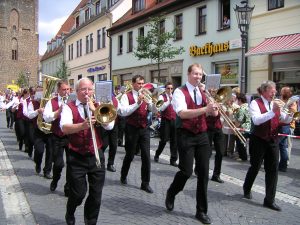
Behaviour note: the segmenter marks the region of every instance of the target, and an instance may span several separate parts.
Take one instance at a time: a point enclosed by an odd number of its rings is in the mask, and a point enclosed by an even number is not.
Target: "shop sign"
[[[88,67],[87,72],[92,73],[92,72],[101,71],[105,69],[107,67],[105,65],[103,66],[91,68],[89,68]]]
[[[197,56],[207,55],[211,56],[217,53],[224,52],[230,51],[229,50],[229,41],[223,43],[219,43],[213,44],[213,42],[207,43],[205,45],[201,46],[195,46],[197,45],[190,46],[190,56],[194,57]]]
[[[238,62],[229,62],[231,63],[217,64],[215,65],[215,69],[216,73],[221,74],[221,84],[224,85],[228,84],[233,85],[239,84],[238,83]]]

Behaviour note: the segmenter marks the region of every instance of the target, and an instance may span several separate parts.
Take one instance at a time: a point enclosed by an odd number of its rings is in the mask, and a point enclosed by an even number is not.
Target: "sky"
[[[47,41],[49,41],[54,37],[61,27],[64,22],[80,2],[80,0],[39,0],[39,54],[42,55],[44,54],[47,48]]]

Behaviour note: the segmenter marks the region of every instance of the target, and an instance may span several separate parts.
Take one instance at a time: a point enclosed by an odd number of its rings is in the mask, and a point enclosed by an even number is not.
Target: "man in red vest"
[[[152,111],[153,106],[152,101],[148,102],[146,96],[142,93],[140,91],[144,84],[144,77],[140,75],[137,75],[132,78],[132,85],[133,89],[129,92],[123,95],[120,102],[121,106],[120,108],[120,112],[122,116],[126,116],[125,139],[125,148],[126,154],[124,158],[122,167],[121,172],[121,176],[120,180],[122,184],[127,185],[127,177],[130,167],[130,166],[135,154],[138,143],[139,144],[141,151],[142,166],[141,171],[142,181],[141,185],[141,189],[149,193],[153,193],[153,191],[149,184],[150,180],[150,171],[151,167],[150,160],[150,132],[147,125],[147,117],[148,111]]]
[[[53,179],[50,185],[50,190],[55,191],[63,169],[64,165],[64,161],[63,156],[65,150],[67,155],[69,150],[68,147],[68,138],[61,130],[59,125],[60,123],[61,114],[63,106],[67,103],[67,98],[70,92],[70,88],[67,81],[59,81],[57,84],[57,91],[58,95],[47,102],[43,115],[43,119],[48,123],[52,123],[51,130],[52,134],[50,136],[52,143],[52,150],[53,172]],[[68,196],[68,179],[66,179],[66,183],[64,189],[65,195]],[[68,178],[68,176],[65,177]]]
[[[172,101],[172,104],[178,117],[177,126],[177,136],[179,159],[179,166],[180,171],[176,173],[174,179],[167,192],[165,203],[166,207],[169,211],[172,211],[174,207],[175,196],[184,188],[185,184],[193,172],[193,162],[195,157],[196,165],[197,178],[196,211],[196,218],[204,224],[210,224],[211,220],[207,213],[208,206],[207,199],[207,190],[209,174],[209,159],[211,154],[211,150],[207,133],[206,116],[217,116],[218,112],[215,103],[207,103],[205,94],[198,87],[203,75],[203,67],[199,64],[191,64],[188,69],[188,80],[185,85],[175,90]]]
[[[170,81],[165,84],[165,92],[164,94],[159,96],[158,100],[163,100],[164,104],[160,107],[161,115],[160,136],[160,141],[154,157],[154,161],[157,162],[159,161],[159,157],[163,150],[167,142],[170,141],[170,151],[171,155],[170,160],[170,165],[177,167],[179,165],[176,163],[178,156],[177,151],[176,130],[175,122],[176,120],[176,114],[171,103],[172,99],[173,85]]]
[[[267,81],[262,83],[259,89],[260,97],[252,101],[249,108],[252,122],[251,134],[249,143],[250,163],[251,165],[247,173],[243,187],[244,197],[248,199],[252,199],[251,189],[263,161],[264,161],[266,194],[263,205],[268,208],[278,211],[282,210],[275,202],[275,198],[278,175],[278,165],[279,153],[278,136],[279,120],[285,123],[289,123],[292,118],[288,115],[282,112],[281,111],[279,106],[276,101],[272,101],[276,94],[276,84],[272,81]]]
[[[60,126],[64,134],[68,135],[69,139],[69,154],[67,164],[69,188],[70,188],[69,193],[65,218],[68,225],[72,225],[75,224],[75,216],[74,216],[76,209],[82,202],[85,197],[87,190],[89,190],[89,194],[85,202],[84,211],[84,216],[85,224],[96,224],[100,210],[102,193],[105,177],[105,165],[103,152],[99,151],[102,145],[102,141],[98,131],[95,126],[95,139],[91,138],[93,137],[91,130],[89,118],[91,118],[92,127],[96,121],[89,108],[94,108],[95,107],[90,100],[94,93],[94,86],[92,81],[87,78],[82,78],[77,82],[76,87],[77,99],[68,103],[68,104],[63,107],[61,115]],[[114,124],[114,121],[108,124],[102,125],[105,128],[109,130],[113,128]],[[97,166],[96,162],[95,151],[98,151],[100,158],[100,165]],[[95,147],[92,142],[97,142]],[[87,188],[87,181],[89,185]]]

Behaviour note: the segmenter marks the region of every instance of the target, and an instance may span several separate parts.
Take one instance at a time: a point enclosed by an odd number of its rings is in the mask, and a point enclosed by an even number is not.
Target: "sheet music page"
[[[96,102],[105,102],[105,103],[113,101],[112,100],[112,81],[99,81],[95,83],[95,94]]]
[[[205,79],[206,83],[205,81],[205,88],[206,90],[213,89],[219,89],[220,85],[221,78],[221,74],[208,74]]]

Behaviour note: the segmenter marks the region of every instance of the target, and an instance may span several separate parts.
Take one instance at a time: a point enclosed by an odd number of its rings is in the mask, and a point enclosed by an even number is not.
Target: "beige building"
[[[38,63],[39,59],[38,50],[38,0],[22,1],[22,5],[19,0],[1,0],[0,3],[0,76],[0,89],[4,89],[7,84],[15,83],[21,73],[28,77],[31,85],[36,85],[38,74]]]
[[[250,49],[246,55],[248,55],[248,72],[249,92],[256,93],[256,89],[264,80],[274,80],[277,84],[278,90],[284,85],[292,86],[297,94],[300,94],[300,11],[300,0],[290,0],[280,1],[272,0],[266,1],[250,0],[249,5],[255,5],[250,26],[249,35],[249,49]]]
[[[95,0],[93,1],[89,1],[82,7],[74,12],[72,16],[75,18],[74,28],[64,39],[65,44],[64,53],[66,63],[70,73],[69,82],[71,87],[74,88],[76,82],[83,77],[87,77],[94,81],[109,80],[111,79],[110,74],[110,41],[108,36],[106,30],[111,27],[112,23],[119,19],[126,12],[131,8],[131,0],[115,0],[113,1]]]

